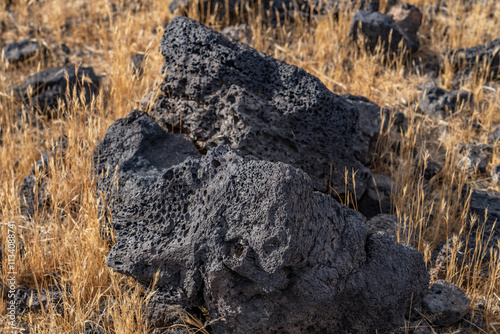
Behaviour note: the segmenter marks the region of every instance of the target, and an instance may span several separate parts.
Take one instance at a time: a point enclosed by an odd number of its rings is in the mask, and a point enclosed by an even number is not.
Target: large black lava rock
[[[388,332],[400,325],[413,304],[421,302],[427,289],[429,278],[421,255],[411,247],[396,243],[389,237],[382,234],[368,235],[362,215],[338,203],[330,196],[315,191],[310,177],[299,169],[284,163],[274,163],[243,155],[227,146],[221,146],[209,151],[206,156],[198,158],[183,136],[164,132],[144,113],[134,112],[126,118],[117,121],[109,130],[96,151],[95,159],[100,191],[118,184],[118,189],[110,193],[121,202],[111,207],[116,239],[106,263],[117,271],[132,277],[148,287],[159,271],[154,302],[187,306],[203,306],[209,310],[214,333],[361,333]],[[116,171],[116,178],[105,170]]]
[[[161,42],[160,50],[165,59],[163,71],[165,77],[161,87],[163,93],[157,100],[152,116],[164,128],[182,128],[182,133],[188,133],[200,147],[212,148],[222,145],[229,145],[245,154],[250,154],[267,161],[281,161],[301,169],[311,177],[315,189],[325,192],[332,186],[338,194],[343,195],[345,187],[344,171],[356,172],[356,193],[359,199],[363,193],[371,173],[358,159],[363,149],[358,148],[360,141],[368,143],[364,138],[358,122],[359,113],[356,106],[345,98],[332,93],[316,78],[301,69],[275,59],[244,44],[231,42],[221,34],[185,17],[176,17],[167,27]],[[347,190],[352,191],[354,187],[350,183]]]

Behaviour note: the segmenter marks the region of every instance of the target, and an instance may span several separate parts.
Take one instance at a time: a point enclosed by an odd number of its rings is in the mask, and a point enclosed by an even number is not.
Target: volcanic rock
[[[500,185],[500,164],[497,164],[493,166],[490,172],[491,178],[492,178],[492,182],[497,185]]]
[[[474,73],[481,73],[485,76],[487,80],[500,80],[500,37],[490,42],[466,49],[450,50],[446,51],[443,55],[443,58],[453,67],[457,70],[454,81],[454,86],[460,86],[462,82]]]
[[[428,295],[424,299],[422,303],[422,307],[427,319],[436,326],[445,327],[453,325],[462,319],[469,309],[470,299],[460,288],[444,280],[437,280],[431,287]]]
[[[184,135],[169,133],[165,131],[145,113],[134,109],[127,117],[117,120],[108,130],[104,139],[95,150],[94,156],[95,176],[98,182],[98,188],[101,192],[111,194],[105,202],[113,214],[118,212],[119,205],[126,205],[128,200],[134,201],[130,187],[135,187],[144,180],[152,181],[161,176],[163,172],[172,166],[180,163],[189,158],[200,157],[199,152],[188,137]],[[112,176],[105,178],[98,177],[108,173]],[[135,176],[131,178],[127,176],[133,171]]]
[[[393,54],[401,52],[400,43],[402,42],[405,50],[411,52],[416,52],[420,46],[417,38],[409,34],[413,29],[413,25],[405,23],[405,18],[398,24],[402,27],[408,26],[405,30],[401,30],[393,19],[388,16],[377,11],[371,11],[359,10],[353,17],[349,34],[354,42],[358,43],[361,41],[369,51],[374,52],[378,44],[382,43],[382,50],[389,51]]]
[[[31,58],[41,55],[42,52],[47,50],[41,47],[39,43],[35,40],[30,39],[26,39],[19,42],[13,42],[5,46],[2,50],[2,55],[5,61],[9,64],[15,64],[20,63]]]
[[[450,92],[432,84],[426,85],[421,94],[419,104],[419,109],[430,116],[440,119],[446,118],[450,113],[453,114],[462,103],[473,103],[473,94],[465,91],[458,90]]]
[[[184,17],[177,17],[167,26],[160,49],[165,59],[163,71],[165,78],[160,88],[164,92],[156,101],[156,106],[152,113],[153,118],[165,129],[177,128],[190,135],[198,146],[208,149],[227,144],[245,154],[250,154],[264,160],[285,162],[303,170],[312,178],[315,189],[326,192],[332,187],[341,195],[345,192],[344,171],[356,172],[356,193],[358,198],[363,194],[371,172],[356,158],[357,144],[362,140],[358,122],[359,113],[355,105],[343,97],[333,94],[317,79],[301,69],[275,59],[244,44],[230,42],[227,38],[195,21]],[[353,184],[349,179],[348,191],[353,192]]]
[[[81,68],[76,69],[74,66],[64,66],[42,71],[27,78],[24,83],[14,89],[15,94],[24,102],[26,108],[33,106],[38,112],[48,114],[51,109],[56,109],[60,101],[68,104],[67,97],[68,95],[72,97],[74,93],[79,97],[83,93],[86,103],[90,103],[93,95],[97,95],[100,82],[98,78],[91,67]]]
[[[381,234],[367,235],[363,216],[340,204],[327,195],[314,191],[310,177],[300,170],[283,163],[273,163],[242,155],[226,145],[210,150],[205,157],[187,160],[169,168],[172,161],[169,155],[179,151],[171,146],[175,135],[164,132],[166,140],[158,141],[161,129],[153,124],[147,115],[134,112],[126,118],[117,121],[110,129],[96,151],[97,172],[103,179],[100,185],[111,185],[115,177],[105,169],[116,169],[120,206],[113,206],[113,226],[117,233],[116,241],[106,261],[110,267],[149,286],[159,270],[156,296],[166,304],[178,304],[184,306],[202,306],[209,310],[211,319],[220,319],[211,324],[214,333],[255,333],[284,331],[292,333],[374,332],[387,332],[400,325],[412,304],[421,301],[427,288],[428,276],[421,254],[410,247],[395,243],[391,238]],[[294,312],[290,312],[289,306],[294,304]]]

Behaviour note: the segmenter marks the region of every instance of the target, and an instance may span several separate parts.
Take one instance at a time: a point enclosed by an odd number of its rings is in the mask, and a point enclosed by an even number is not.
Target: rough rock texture
[[[391,213],[391,201],[390,197],[393,184],[391,177],[381,174],[374,174],[371,181],[368,185],[368,187],[365,193],[358,201],[358,211],[360,212],[369,219],[381,213]]]
[[[62,291],[59,287],[54,285],[44,289],[28,288],[30,287],[17,286],[15,294],[16,306],[16,314],[20,314],[31,309],[32,312],[41,312],[43,307],[47,311],[49,303],[53,306],[56,313],[62,313],[63,309],[63,302],[65,297],[68,300],[72,298],[72,295],[69,288],[67,291]],[[0,294],[6,302],[9,294],[7,294],[9,281],[6,281],[7,286],[3,286],[0,282],[0,290],[5,290],[1,293]]]
[[[465,253],[465,241],[463,238],[455,237],[451,237],[439,243],[434,249],[431,254],[431,267],[430,271],[431,276],[440,279],[446,278],[447,272],[447,268],[451,266],[458,266],[460,267],[467,262],[463,262],[467,256]]]
[[[483,144],[479,144],[472,142],[464,146],[461,151],[465,151],[464,157],[459,161],[459,165],[463,168],[465,168],[466,173],[471,174],[477,173],[481,174],[485,173],[488,165],[491,161],[493,152],[493,147],[489,145]]]
[[[165,129],[182,127],[182,133],[188,133],[200,147],[212,148],[224,144],[264,160],[285,162],[303,170],[312,178],[315,189],[326,192],[331,184],[340,195],[345,192],[344,170],[356,171],[356,194],[360,197],[364,191],[371,172],[356,159],[356,146],[361,140],[361,132],[359,128],[357,107],[344,98],[330,92],[320,81],[303,70],[275,59],[240,43],[232,43],[222,35],[193,20],[177,16],[167,27],[162,40],[160,49],[165,59],[164,70],[165,78],[161,86],[163,93],[156,102],[156,107],[152,115]],[[347,190],[353,191],[351,183]]]
[[[429,85],[426,85],[421,94],[419,104],[419,109],[430,116],[440,119],[446,118],[450,113],[453,114],[462,103],[473,103],[473,94],[465,91],[455,90],[457,91],[447,91],[433,84]]]
[[[389,125],[390,111],[384,108],[382,110],[378,105],[364,97],[347,94],[342,96],[355,106],[358,111],[359,115],[358,119],[359,139],[353,142],[353,151],[357,159],[364,164],[367,165],[372,161],[372,152],[376,152],[376,144],[381,130],[386,131]],[[381,112],[384,116],[384,120],[381,119]]]
[[[48,163],[51,158],[64,158],[67,145],[67,139],[64,137],[60,137],[50,152],[44,153],[40,159],[33,165],[31,172],[24,180],[20,188],[19,195],[21,214],[28,217],[32,216],[38,211],[47,208],[50,203],[50,199],[45,192],[46,184],[49,173]]]
[[[2,50],[2,55],[4,60],[9,64],[16,64],[37,56],[41,54],[44,49],[40,47],[39,43],[35,40],[28,39],[18,42],[14,42],[6,45]]]
[[[500,80],[500,37],[490,42],[467,49],[451,50],[446,51],[443,56],[450,64],[458,70],[456,73],[454,82],[455,86],[460,86],[461,82],[477,71],[477,70],[482,71],[487,68],[486,75],[487,79],[494,80]]]
[[[405,49],[410,52],[416,52],[419,47],[419,43],[417,39],[407,38],[407,33],[401,32],[395,22],[388,16],[377,11],[371,11],[359,10],[353,17],[349,34],[354,41],[357,42],[363,41],[365,47],[372,52],[375,51],[377,44],[381,42],[385,51],[389,51],[392,53],[399,53],[400,49],[399,45],[401,41]]]
[[[427,320],[437,326],[446,327],[455,324],[463,318],[469,309],[470,299],[460,288],[444,280],[437,280],[431,287],[428,295],[424,299],[422,303],[422,308]]]
[[[189,138],[183,135],[169,133],[160,128],[147,114],[141,111],[134,110],[126,117],[118,120],[107,130],[105,138],[96,149],[94,155],[95,177],[109,172],[112,176],[115,172],[118,182],[115,186],[113,177],[98,179],[98,187],[99,191],[110,194],[107,203],[112,213],[117,213],[119,205],[127,205],[127,200],[134,201],[134,193],[129,191],[129,187],[135,188],[142,180],[154,180],[162,175],[165,170],[172,166],[180,163],[188,158],[199,157],[200,154]],[[134,175],[130,177],[132,170]]]
[[[414,241],[414,237],[413,232],[405,228],[403,221],[395,216],[390,214],[378,214],[370,219],[366,222],[367,230],[369,234],[380,232],[384,233],[390,236],[395,240],[397,240],[397,233],[398,229],[401,229],[400,236],[400,242],[405,243],[412,244]]]
[[[26,80],[23,84],[15,88],[14,91],[19,98],[23,101],[26,107],[33,106],[38,112],[47,113],[52,109],[57,108],[59,100],[67,102],[66,98],[68,90],[72,97],[76,87],[76,93],[78,97],[83,93],[85,97],[85,102],[90,103],[92,96],[97,94],[100,82],[98,78],[91,67],[83,68],[78,68],[77,72],[74,66],[65,66],[46,70],[30,76]]]
[[[410,247],[398,244],[383,234],[367,235],[363,216],[343,206],[327,195],[314,191],[311,179],[302,171],[284,163],[273,163],[242,155],[227,146],[211,149],[205,157],[186,160],[170,168],[154,168],[144,155],[170,163],[169,153],[177,151],[167,145],[156,145],[149,133],[159,137],[160,129],[145,115],[136,112],[112,125],[96,153],[96,161],[101,166],[117,166],[120,206],[113,206],[113,225],[117,232],[117,238],[107,260],[109,266],[149,286],[158,270],[157,297],[163,304],[179,304],[183,306],[203,306],[209,310],[211,319],[220,319],[211,325],[214,333],[356,333],[387,332],[400,325],[412,304],[421,301],[427,288],[428,276],[421,254]],[[105,178],[100,185],[110,184],[113,178],[97,168]],[[138,151],[141,142],[144,149]],[[174,136],[165,132],[164,136]]]

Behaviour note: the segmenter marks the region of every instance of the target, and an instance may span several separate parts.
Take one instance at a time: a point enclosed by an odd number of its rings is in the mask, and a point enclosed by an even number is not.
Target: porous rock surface
[[[165,78],[160,88],[164,92],[157,100],[152,116],[163,127],[168,129],[182,127],[182,132],[190,135],[198,145],[209,149],[221,145],[229,145],[245,154],[250,154],[267,161],[281,161],[301,169],[311,177],[315,189],[325,192],[332,186],[340,195],[345,191],[344,170],[356,171],[356,195],[362,196],[371,173],[358,159],[357,145],[362,140],[358,122],[358,111],[356,106],[343,97],[333,94],[320,81],[303,70],[275,59],[244,44],[230,42],[227,38],[195,21],[184,17],[176,17],[167,27],[161,43],[160,50],[165,59],[164,72]],[[353,191],[352,183],[347,190]]]
[[[226,145],[210,150],[205,157],[193,158],[189,153],[183,162],[168,168],[172,160],[167,156],[178,150],[169,146],[174,140],[161,141],[160,128],[154,125],[147,115],[134,112],[126,118],[117,121],[109,130],[96,151],[96,161],[101,166],[116,167],[120,205],[113,206],[113,225],[117,233],[116,241],[106,261],[110,267],[135,279],[146,286],[150,285],[159,270],[156,301],[185,306],[203,306],[209,310],[214,333],[357,333],[388,332],[401,324],[411,305],[423,299],[428,283],[428,275],[421,255],[411,247],[395,243],[391,238],[382,234],[367,234],[364,218],[358,213],[338,203],[330,196],[315,191],[310,177],[300,170],[284,163],[273,163],[242,155]],[[113,177],[97,167],[103,185],[112,184]],[[153,167],[152,159],[168,162],[160,168]],[[181,136],[164,132],[165,137]]]
[[[187,136],[166,132],[145,113],[135,109],[127,117],[117,120],[108,130],[104,139],[95,150],[94,156],[95,176],[107,174],[111,177],[98,179],[98,189],[104,194],[109,194],[106,198],[106,203],[112,214],[117,213],[120,205],[127,205],[127,200],[134,201],[137,194],[133,193],[138,184],[146,180],[150,182],[161,176],[162,172],[174,165],[178,164],[189,158],[201,156],[199,152]],[[113,184],[115,176],[118,184]]]
[[[431,287],[428,295],[424,299],[422,303],[422,308],[426,318],[433,324],[442,327],[450,326],[461,320],[469,309],[470,299],[459,287],[449,282],[442,280],[437,280]]]

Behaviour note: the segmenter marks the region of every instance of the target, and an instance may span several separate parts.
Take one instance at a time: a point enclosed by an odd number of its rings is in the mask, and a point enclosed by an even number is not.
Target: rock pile
[[[268,162],[245,156],[224,145],[211,150],[203,158],[193,158],[196,154],[184,154],[185,161],[171,167],[171,154],[179,151],[175,146],[186,137],[165,132],[143,113],[134,112],[109,129],[105,138],[96,151],[97,172],[102,178],[108,166],[117,165],[120,206],[112,206],[113,225],[117,232],[117,240],[107,260],[108,265],[148,286],[159,269],[158,296],[167,304],[179,304],[185,306],[205,306],[213,319],[224,319],[211,324],[215,333],[258,333],[282,330],[293,333],[350,332],[366,333],[376,329],[383,333],[399,325],[413,303],[422,299],[427,288],[428,276],[421,254],[411,248],[398,244],[383,234],[368,235],[362,215],[337,203],[329,196],[314,191],[311,179],[303,172],[287,164]],[[105,189],[113,180],[110,173],[100,184]],[[289,305],[294,305],[294,313],[288,310]]]
[[[220,145],[229,145],[245,154],[250,154],[264,160],[284,162],[301,169],[312,178],[315,189],[326,192],[332,187],[342,196],[345,188],[344,171],[356,172],[356,193],[359,199],[366,188],[371,173],[360,161],[366,162],[369,142],[360,128],[358,108],[347,99],[332,93],[316,78],[301,69],[275,59],[244,44],[232,43],[222,35],[189,18],[177,17],[168,26],[163,37],[160,49],[165,59],[163,70],[165,78],[161,86],[163,93],[157,100],[153,118],[166,129],[179,128],[193,138],[197,146],[210,149]],[[347,191],[354,191],[351,181]]]
[[[314,190],[328,191],[328,186],[344,188],[343,174],[346,168],[362,169],[370,177],[370,171],[360,163],[369,151],[371,122],[359,122],[357,102],[374,107],[360,98],[338,96],[330,92],[315,78],[298,68],[274,59],[245,45],[233,43],[223,36],[190,19],[177,17],[167,26],[160,49],[165,58],[163,90],[151,115],[136,111],[112,125],[95,151],[94,161],[99,193],[108,195],[113,225],[117,234],[116,242],[107,259],[107,265],[149,287],[158,271],[156,306],[180,305],[185,307],[202,306],[209,310],[214,333],[257,333],[282,331],[291,333],[388,332],[401,325],[412,305],[420,303],[426,293],[429,278],[421,254],[409,246],[398,244],[384,233],[368,233],[363,215],[338,203],[330,196]],[[173,128],[182,131],[183,135],[166,132]],[[209,151],[202,157],[197,149]],[[360,130],[360,124],[366,124],[365,131]]]

